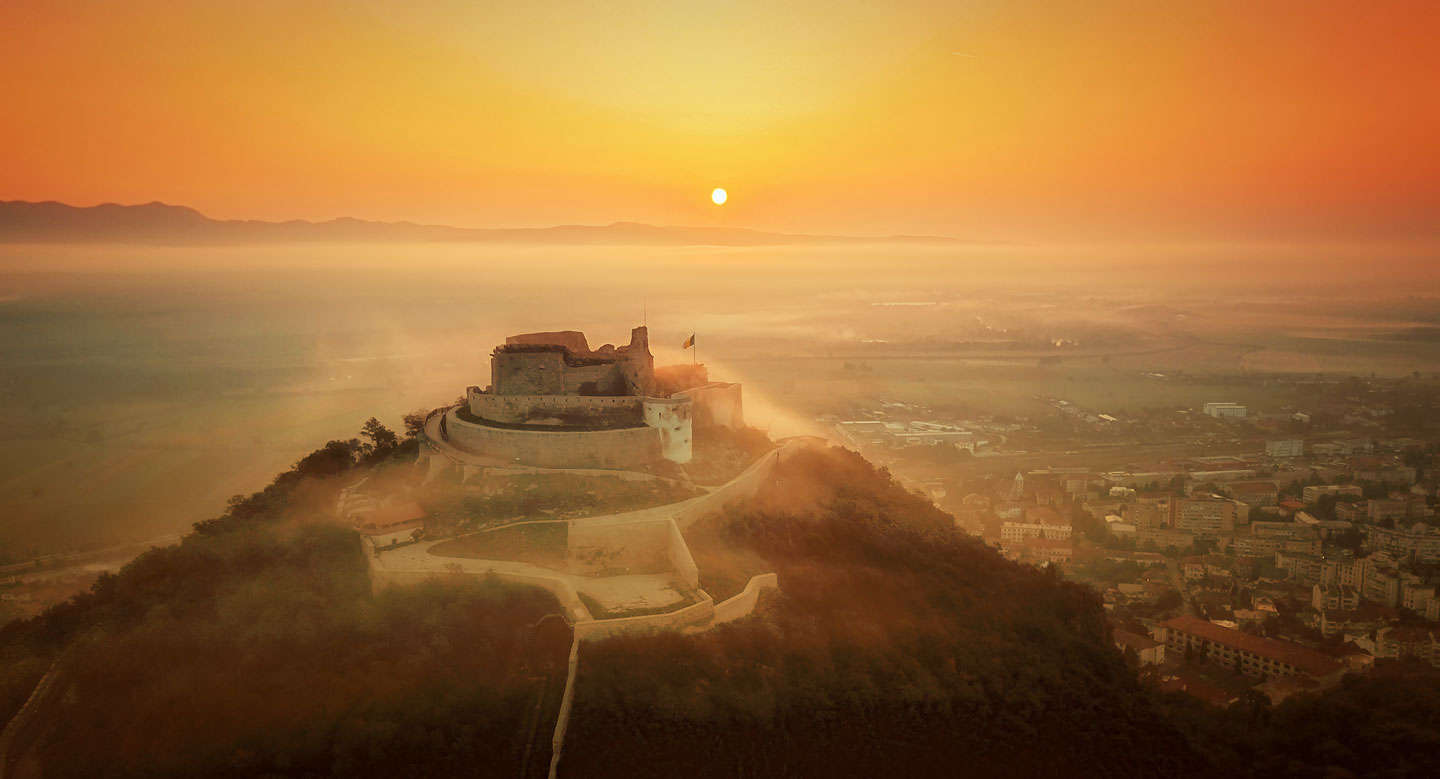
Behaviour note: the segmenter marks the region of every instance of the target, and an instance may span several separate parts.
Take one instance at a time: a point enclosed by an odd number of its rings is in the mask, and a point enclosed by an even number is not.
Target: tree
[[[399,440],[395,433],[378,421],[375,417],[371,417],[364,424],[361,431],[361,435],[370,441],[366,447],[368,454],[388,454],[398,446]]]
[[[361,444],[356,438],[346,441],[332,440],[323,447],[307,455],[295,464],[294,469],[301,477],[321,478],[345,472],[355,465],[357,455],[361,449]]]
[[[424,409],[420,409],[404,415],[402,419],[403,429],[404,427],[406,439],[419,439],[423,432],[428,413]]]
[[[1175,590],[1167,590],[1156,599],[1156,606],[1162,610],[1167,611],[1177,608],[1182,605],[1183,599],[1180,593]]]

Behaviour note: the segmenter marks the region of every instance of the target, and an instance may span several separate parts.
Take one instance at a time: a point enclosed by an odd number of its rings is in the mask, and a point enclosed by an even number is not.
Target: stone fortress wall
[[[671,370],[668,381],[657,381],[646,327],[633,328],[629,344],[618,347],[608,344],[592,351],[582,332],[564,331],[511,336],[491,354],[491,386],[467,388],[465,407],[444,412],[438,440],[429,440],[428,452],[456,459],[456,451],[470,456],[456,461],[459,465],[525,465],[546,468],[638,469],[662,459],[680,463],[690,462],[693,448],[692,407],[698,398],[707,405],[706,419],[720,418],[738,426],[738,385],[710,385],[696,388],[696,396],[676,391],[706,378],[703,365]]]
[[[630,344],[617,348],[609,344],[592,351],[581,332],[567,331],[556,333],[535,333],[509,337],[492,355],[492,382],[489,395],[538,395],[643,396],[651,393],[654,380],[653,358],[648,350],[648,329],[640,327],[632,330]]]
[[[737,383],[710,382],[675,393],[676,396],[688,398],[691,402],[693,423],[694,427],[719,426],[738,430],[744,427],[744,421],[741,394],[741,385]]]
[[[445,412],[444,425],[445,442],[456,448],[497,465],[515,463],[546,468],[630,469],[657,461],[662,455],[660,432],[653,427],[640,427],[562,432],[508,429],[471,423],[460,418],[453,408]]]
[[[645,424],[641,396],[529,395],[497,395],[485,393],[479,387],[469,387],[467,391],[468,408],[474,416],[484,420],[503,424],[566,427],[587,426],[603,428],[636,427]]]

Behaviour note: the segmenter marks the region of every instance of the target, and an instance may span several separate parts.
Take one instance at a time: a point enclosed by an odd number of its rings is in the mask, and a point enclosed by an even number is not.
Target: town
[[[1223,706],[1257,693],[1276,703],[1295,693],[1332,686],[1347,672],[1367,673],[1377,661],[1412,658],[1440,666],[1440,522],[1436,516],[1440,446],[1433,434],[1421,438],[1436,410],[1404,380],[1292,379],[1306,383],[1314,408],[1253,409],[1221,399],[1191,409],[1149,410],[1128,415],[1099,413],[1059,398],[1036,398],[1050,413],[1026,417],[952,419],[899,400],[885,400],[851,420],[824,418],[840,441],[887,465],[902,482],[953,514],[957,526],[1014,560],[1057,569],[1096,588],[1111,619],[1115,644],[1138,670],[1159,684]]]

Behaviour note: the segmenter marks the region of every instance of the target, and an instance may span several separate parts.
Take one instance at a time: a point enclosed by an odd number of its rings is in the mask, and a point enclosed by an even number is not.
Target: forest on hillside
[[[1440,775],[1440,673],[1426,665],[1394,663],[1318,696],[1300,696],[1274,708],[1260,698],[1220,711],[1180,693],[1164,694],[1139,682],[1110,643],[1098,595],[1086,585],[1061,580],[1053,571],[1014,564],[953,529],[952,519],[851,452],[835,449],[794,458],[761,494],[708,530],[745,554],[763,558],[778,574],[783,588],[755,617],[703,635],[614,638],[583,649],[576,704],[560,767],[565,777],[724,776],[1430,776]]]
[[[622,637],[586,644],[561,769],[569,777],[643,776],[1440,776],[1440,674],[1427,666],[1390,664],[1317,696],[1298,696],[1275,708],[1256,698],[1222,711],[1142,684],[1111,644],[1097,593],[1050,570],[1017,565],[955,530],[952,519],[852,452],[833,449],[804,454],[784,463],[757,496],[698,528],[712,561],[728,548],[742,567],[777,571],[783,591],[766,596],[755,616],[703,634]],[[44,776],[542,776],[566,646],[527,644],[525,627],[558,608],[548,593],[456,576],[372,595],[356,534],[327,518],[339,488],[380,470],[405,475],[414,444],[374,423],[351,441],[332,441],[170,548],[152,550],[84,594],[38,617],[0,627],[0,716],[8,720],[50,668],[59,668],[60,694],[44,714],[23,760]]]
[[[152,550],[97,582],[93,590],[36,618],[0,628],[0,706],[7,721],[53,663],[59,681],[23,755],[8,756],[41,775],[64,777],[356,777],[506,776],[543,775],[570,643],[527,642],[527,627],[560,608],[548,592],[469,577],[450,577],[373,595],[358,535],[329,518],[340,487],[376,470],[412,467],[414,448],[378,424],[359,439],[331,442],[280,475],[264,490],[233,501],[224,515],[201,523],[179,546]]]

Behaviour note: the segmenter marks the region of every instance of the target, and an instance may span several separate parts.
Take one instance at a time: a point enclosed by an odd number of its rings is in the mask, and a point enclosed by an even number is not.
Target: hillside
[[[832,245],[868,243],[954,243],[953,239],[930,236],[892,236],[870,237],[774,233],[740,228],[661,226],[619,221],[608,225],[565,225],[541,228],[476,229],[402,222],[378,222],[347,218],[316,222],[297,220],[281,222],[212,219],[191,208],[155,202],[141,205],[104,204],[91,207],[78,207],[56,202],[0,201],[0,243],[119,243],[203,245],[309,242],[470,242],[557,245],[721,246]]]
[[[1142,685],[1110,642],[1095,592],[1045,571],[1013,564],[954,530],[952,520],[853,453],[834,449],[796,456],[753,499],[687,532],[703,566],[728,556],[777,571],[781,594],[765,597],[756,616],[702,634],[621,637],[585,644],[560,769],[563,776],[1199,776],[1433,775],[1440,766],[1440,678],[1432,669],[1396,665],[1313,698],[1298,697],[1276,708],[1254,701],[1222,712]],[[526,749],[555,719],[556,676],[569,646],[528,644],[526,627],[556,608],[548,593],[456,576],[371,596],[357,538],[324,518],[340,486],[379,468],[403,476],[414,454],[407,443],[333,441],[170,549],[152,551],[68,604],[0,629],[0,716],[8,720],[53,663],[58,694],[33,720],[11,767],[28,776],[542,776],[549,743]]]
[[[783,591],[758,617],[709,634],[612,639],[583,650],[575,708],[561,765],[563,776],[952,776],[960,765],[977,775],[1043,775],[1108,762],[1113,776],[1181,775],[1196,762],[1182,734],[1159,718],[1145,693],[1108,642],[1101,608],[1093,591],[1033,568],[1014,565],[956,531],[949,516],[900,488],[854,453],[835,450],[796,457],[783,477],[715,528],[728,545],[759,555],[778,571]],[[643,752],[654,758],[638,767],[627,758]]]

